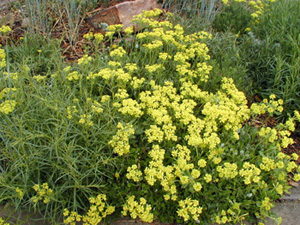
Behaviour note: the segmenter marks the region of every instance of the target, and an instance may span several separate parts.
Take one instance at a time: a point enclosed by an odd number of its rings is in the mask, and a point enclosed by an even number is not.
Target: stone
[[[140,14],[144,10],[151,10],[157,8],[161,8],[161,4],[158,4],[156,0],[137,0],[135,1],[129,1],[123,2],[108,8],[100,11],[92,16],[85,19],[97,32],[105,33],[105,28],[109,25],[119,24],[123,24],[123,29],[134,25],[131,22],[134,16]],[[137,31],[138,28],[134,29]]]

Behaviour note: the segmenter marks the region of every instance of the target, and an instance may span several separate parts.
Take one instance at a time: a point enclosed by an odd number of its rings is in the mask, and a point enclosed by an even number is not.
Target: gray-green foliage
[[[171,10],[178,14],[185,15],[191,17],[200,16],[204,17],[207,21],[211,21],[213,18],[215,14],[218,9],[218,5],[219,5],[221,1],[219,0],[168,0],[162,0],[158,2],[162,2],[163,6],[164,7]]]
[[[23,20],[27,20],[28,24],[27,29],[32,33],[38,32],[43,34],[44,36],[51,37],[52,35],[56,35],[58,31],[63,32],[68,41],[72,44],[77,40],[78,36],[79,28],[85,16],[86,12],[94,7],[96,2],[95,1],[77,0],[24,0],[24,2],[19,2],[15,5],[19,10]],[[57,31],[57,26],[59,28]]]
[[[88,84],[77,85],[67,88],[65,79],[53,84],[46,82],[42,85],[36,78],[39,74],[43,74],[46,80],[49,76],[63,66],[60,55],[56,54],[57,42],[47,45],[41,37],[35,36],[32,41],[25,37],[22,45],[10,51],[9,57],[11,70],[17,71],[21,79],[14,84],[18,91],[16,98],[21,103],[16,117],[12,118],[6,115],[1,114],[0,133],[0,146],[1,150],[0,169],[0,184],[1,188],[0,203],[12,202],[16,208],[27,205],[28,209],[34,209],[43,214],[44,218],[56,219],[63,211],[64,207],[82,209],[86,207],[88,198],[101,190],[106,181],[114,178],[115,161],[112,152],[105,151],[104,147],[115,131],[113,122],[114,112],[109,115],[102,114],[102,123],[95,124],[93,129],[84,126],[79,126],[67,118],[66,109],[73,105],[79,113],[84,114],[86,110],[85,100],[89,94],[86,88]],[[52,199],[60,199],[64,196],[62,201],[51,201],[46,205],[31,202],[24,203],[24,199],[30,199],[30,195],[34,195],[33,184],[49,183],[49,187],[59,186]],[[15,191],[17,187],[21,188],[24,194],[20,199],[16,198]],[[4,83],[9,82],[1,75],[1,90],[5,87]],[[32,44],[33,52],[28,49],[28,41]],[[39,40],[44,46],[39,45],[33,40]],[[98,61],[97,66],[101,67],[101,61]],[[41,46],[42,52],[36,52]],[[19,56],[23,54],[23,59]],[[49,57],[48,53],[53,56]]]

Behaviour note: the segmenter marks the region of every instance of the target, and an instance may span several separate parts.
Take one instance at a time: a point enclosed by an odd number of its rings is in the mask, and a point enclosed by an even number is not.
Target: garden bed
[[[265,93],[253,94],[253,80],[246,76],[253,61],[245,63],[245,45],[251,43],[252,34],[247,31],[258,29],[265,13],[272,9],[272,3],[267,1],[262,8],[262,3],[249,3],[246,7],[251,13],[252,23],[246,28],[239,25],[229,32],[217,25],[221,21],[217,16],[210,33],[205,31],[189,32],[177,23],[174,15],[157,9],[145,12],[134,19],[135,24],[144,27],[143,31],[133,32],[132,28],[122,29],[122,25],[111,25],[105,35],[88,30],[81,17],[72,32],[64,33],[66,27],[71,28],[71,17],[62,17],[68,12],[67,8],[61,10],[60,18],[54,21],[54,30],[46,35],[47,27],[35,27],[35,35],[28,30],[20,38],[7,26],[1,27],[3,45],[0,56],[1,77],[0,88],[0,135],[1,203],[38,213],[54,225],[61,217],[64,224],[73,224],[77,221],[89,224],[112,223],[116,218],[129,217],[134,220],[119,221],[115,224],[142,221],[146,224],[158,220],[164,222],[198,224],[255,222],[274,216],[271,211],[275,200],[280,198],[290,187],[292,179],[299,181],[299,140],[297,136],[297,122],[300,118],[298,111],[284,111],[285,101],[274,94],[261,98]],[[224,7],[240,7],[242,3],[234,2]],[[56,13],[50,10],[49,19]],[[246,86],[252,95],[246,95]],[[223,31],[214,33],[214,29]],[[58,41],[52,37],[61,37]]]

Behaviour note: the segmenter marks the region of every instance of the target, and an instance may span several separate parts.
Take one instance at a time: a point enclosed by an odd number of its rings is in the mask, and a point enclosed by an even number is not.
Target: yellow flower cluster
[[[146,65],[145,68],[149,73],[152,73],[157,72],[165,68],[163,66],[162,64],[155,64],[153,65]]]
[[[87,114],[84,114],[80,115],[80,120],[78,122],[81,124],[85,125],[89,127],[94,125],[93,121],[91,119],[92,116]]]
[[[150,129],[149,129],[145,131],[145,135],[147,136],[149,144],[150,143],[151,143],[155,141],[159,142],[158,143],[162,142],[164,137],[164,133],[161,129],[161,128],[156,125],[150,125]]]
[[[89,55],[84,55],[82,58],[78,59],[78,65],[87,65],[91,60],[92,62],[92,57],[88,56]]]
[[[120,156],[129,153],[130,148],[129,141],[129,137],[134,134],[134,130],[132,125],[128,124],[127,123],[124,127],[122,123],[118,123],[117,128],[118,128],[117,132],[113,137],[108,143],[113,149],[114,153],[116,153]]]
[[[24,195],[24,191],[18,187],[15,189],[15,193],[16,192],[18,198],[21,199],[22,199]]]
[[[264,2],[260,0],[254,1],[255,0],[251,0],[248,2],[248,6],[254,11],[251,15],[255,22],[259,22],[259,16],[262,15],[264,11],[266,6],[268,5],[268,1],[264,1]]]
[[[121,32],[123,28],[123,24],[116,24],[112,25],[109,25],[107,28],[108,31],[105,33],[105,37],[111,38],[117,31],[117,33]]]
[[[219,175],[222,179],[222,177],[226,178],[230,178],[232,179],[234,178],[239,174],[237,165],[235,164],[237,163],[230,163],[226,162],[222,165],[224,166],[217,166],[216,170],[219,172]]]
[[[83,38],[90,40],[94,38],[97,43],[99,43],[103,41],[104,37],[101,33],[95,33],[95,34],[91,32],[88,33],[84,35],[83,34]]]
[[[267,157],[263,157],[262,160],[262,164],[261,162],[260,167],[262,170],[269,171],[270,171],[276,168],[276,164],[274,160]]]
[[[111,51],[109,55],[112,57],[118,58],[119,59],[123,57],[125,54],[126,56],[126,52],[123,47],[119,47],[117,48],[112,51]]]
[[[128,35],[133,33],[134,32],[134,28],[131,26],[124,29],[125,34],[127,34]]]
[[[259,176],[261,172],[261,170],[255,166],[255,165],[248,162],[245,162],[242,169],[240,169],[239,174],[240,176],[244,178],[244,182],[247,186],[248,185],[252,182],[258,183],[260,181],[260,177]]]
[[[234,144],[242,133],[245,123],[251,116],[267,112],[272,113],[282,111],[282,100],[275,100],[275,96],[270,96],[270,100],[265,100],[259,104],[253,104],[250,110],[244,93],[236,88],[232,79],[226,78],[222,79],[220,91],[213,93],[201,90],[201,85],[206,82],[212,67],[206,62],[209,58],[207,46],[202,41],[211,38],[210,34],[203,32],[190,35],[185,35],[182,27],[178,25],[174,26],[166,21],[161,22],[150,19],[160,15],[161,11],[154,10],[139,17],[144,24],[148,24],[153,29],[147,29],[137,35],[137,44],[136,51],[143,56],[143,61],[134,58],[134,64],[125,49],[116,45],[110,53],[111,60],[103,67],[84,76],[68,67],[63,70],[67,80],[74,81],[86,79],[92,88],[91,92],[98,91],[97,101],[91,98],[87,99],[87,103],[81,108],[77,98],[77,106],[71,105],[67,107],[67,118],[71,119],[75,116],[77,123],[90,127],[97,118],[107,114],[107,107],[127,122],[117,122],[116,132],[108,143],[114,153],[120,156],[130,153],[130,137],[135,134],[135,130],[131,124],[137,124],[136,136],[151,150],[141,156],[141,162],[130,163],[126,173],[127,183],[135,182],[136,187],[146,181],[150,189],[154,189],[162,194],[166,203],[178,204],[177,213],[185,221],[193,220],[198,221],[202,210],[198,201],[190,198],[181,201],[182,195],[195,198],[203,196],[212,182],[220,182],[220,186],[232,179],[239,184],[247,186],[252,185],[261,188],[265,188],[267,184],[263,179],[265,174],[270,174],[277,169],[281,169],[283,179],[273,176],[278,180],[283,180],[287,172],[294,172],[297,167],[295,163],[286,164],[278,153],[278,160],[274,158],[264,157],[255,164],[245,161],[238,163],[222,162],[226,159],[226,151],[234,151],[226,143]],[[107,215],[113,213],[114,207],[108,205],[105,211],[105,197],[101,195],[90,199],[91,206],[85,217],[65,209],[66,223],[74,224],[81,221],[87,224],[98,224]],[[133,218],[139,217],[146,222],[151,222],[153,218],[151,207],[143,197],[136,201],[134,196],[130,196],[123,207],[123,216],[128,214]],[[269,142],[282,143],[283,147],[289,142],[287,138],[295,127],[293,120],[290,120],[276,128],[259,128],[258,136],[267,138]],[[221,210],[214,215],[218,223],[230,223],[240,210],[233,208]],[[112,35],[123,27],[119,26],[111,26],[106,36]],[[280,182],[275,184],[277,193],[281,194],[285,188]],[[77,64],[87,64],[91,58],[86,55]],[[85,38],[94,38],[93,34],[87,34]],[[166,74],[171,67],[172,77]],[[120,174],[116,172],[114,177],[119,178]],[[294,113],[300,120],[300,114]],[[101,96],[102,92],[110,94]],[[146,60],[149,55],[152,61]],[[239,170],[238,165],[244,165]],[[135,53],[133,48],[130,53]],[[146,161],[146,165],[140,163]]]
[[[124,25],[122,24],[116,24],[112,25],[109,25],[107,29],[111,32],[120,32],[122,29]]]
[[[164,149],[160,149],[159,145],[154,145],[153,144],[152,149],[148,154],[152,159],[153,160],[149,163],[149,167],[146,167],[144,171],[145,175],[146,175],[145,178],[149,185],[153,186],[157,179],[163,179],[166,171],[164,165],[163,167],[163,163],[165,151]]]
[[[89,33],[83,35],[84,40],[85,39],[88,39],[89,40],[93,38],[94,36],[93,32],[89,32]]]
[[[192,219],[195,221],[198,221],[201,213],[202,213],[202,207],[199,206],[199,201],[197,200],[193,200],[189,198],[187,198],[187,199],[179,201],[179,207],[180,207],[177,211],[178,216],[182,217],[185,220],[183,221],[188,221]]]
[[[259,130],[258,135],[262,137],[267,137],[269,142],[275,142],[273,141],[278,140],[278,134],[277,129],[268,127],[263,127]]]
[[[194,164],[189,162],[191,159],[190,154],[190,150],[186,146],[182,146],[178,144],[172,151],[172,156],[174,157],[174,161],[173,165],[164,166],[163,163],[165,152],[165,150],[160,148],[159,145],[153,145],[149,155],[152,160],[149,162],[149,166],[146,167],[144,171],[146,180],[149,185],[153,186],[156,181],[158,181],[162,187],[165,192],[168,192],[163,196],[166,201],[170,200],[177,201],[177,196],[176,178],[177,176],[183,188],[190,186],[192,187],[194,191],[199,192],[202,188],[202,184],[195,180],[200,177],[201,173],[198,169],[194,168]],[[212,180],[212,176],[210,174],[206,174],[204,179],[208,183]],[[199,167],[205,167],[207,161],[202,160]]]
[[[8,114],[12,112],[15,108],[16,104],[16,101],[14,100],[7,100],[3,102],[0,105],[0,113]]]
[[[15,93],[17,90],[17,88],[4,88],[0,93],[0,100],[6,97],[7,96],[9,96],[14,97],[15,95],[14,91]]]
[[[130,216],[134,219],[136,219],[138,216],[142,221],[150,223],[153,222],[153,215],[151,212],[152,208],[151,205],[147,204],[147,202],[145,198],[141,198],[140,197],[139,202],[135,201],[135,196],[133,195],[134,196],[129,196],[126,202],[123,206],[123,208],[122,215],[125,216],[129,213]]]
[[[217,224],[228,224],[230,222],[235,221],[234,218],[234,217],[236,213],[231,209],[226,210],[228,211],[222,210],[220,214],[220,215],[215,218]]]
[[[11,225],[9,223],[5,222],[5,220],[4,219],[0,217],[0,225]]]
[[[83,76],[76,71],[74,71],[72,72],[67,74],[66,79],[70,81],[76,81],[78,80]]]
[[[118,89],[117,93],[115,95],[116,98],[120,99],[124,99],[129,97],[129,96],[126,89],[125,89],[122,88]]]
[[[94,101],[91,106],[91,112],[94,113],[99,114],[103,112],[103,109],[101,104],[95,100]]]
[[[19,73],[17,73],[9,72],[9,73],[5,71],[6,72],[3,72],[4,77],[5,75],[5,80],[10,80],[8,79],[13,80],[15,81],[18,80],[19,76]]]
[[[127,179],[131,179],[136,182],[139,182],[141,180],[142,176],[142,172],[138,169],[137,165],[133,165],[127,168],[127,173],[126,175]]]
[[[36,75],[32,77],[34,78],[33,79],[40,83],[41,83],[46,80],[47,77],[46,76]]]
[[[37,195],[32,197],[31,200],[35,203],[36,203],[42,199],[45,204],[49,203],[51,198],[53,194],[53,191],[50,187],[49,189],[48,183],[44,183],[41,185],[37,184],[33,186],[33,188],[37,193]]]
[[[259,114],[263,114],[267,112],[271,115],[273,115],[273,113],[277,112],[281,113],[283,110],[283,99],[273,100],[277,97],[273,94],[269,96],[270,100],[270,102],[268,99],[264,99],[261,103],[253,103],[250,108],[251,110],[252,115]]]
[[[98,73],[91,73],[87,76],[87,80],[93,80],[98,78],[99,77],[100,77],[105,80],[111,80],[112,78],[116,78],[117,81],[121,81],[125,83],[127,83],[131,78],[131,74],[126,72],[121,68],[115,69],[117,68],[103,68],[105,69],[101,69]],[[117,62],[111,61],[110,60],[109,65],[113,65],[113,67],[117,66],[121,66],[122,65],[118,65]]]
[[[0,33],[6,34],[7,33],[13,30],[8,26],[6,25],[2,25],[0,28]]]
[[[294,161],[290,161],[292,162],[289,162],[286,168],[286,170],[287,172],[291,172],[298,167],[297,165]]]
[[[270,201],[270,198],[268,197],[264,197],[266,198],[262,201],[261,206],[262,209],[268,211],[274,206]]]
[[[4,50],[5,49],[0,48],[0,68],[2,68],[6,67],[6,54]],[[1,44],[0,46],[1,48]]]
[[[103,95],[101,98],[101,103],[104,103],[109,101],[110,100],[110,96],[108,95]]]
[[[70,119],[74,117],[72,116],[78,112],[78,111],[76,107],[77,106],[68,106],[67,109],[67,118]]]
[[[132,89],[137,89],[141,87],[145,80],[145,78],[142,78],[140,79],[136,77],[133,77],[131,82],[130,85],[134,88]]]
[[[117,110],[123,114],[127,114],[135,117],[139,117],[143,115],[143,112],[141,111],[141,107],[136,100],[134,100],[130,98],[126,99],[123,99],[121,104],[122,106]]]
[[[76,225],[76,222],[80,222],[82,218],[82,216],[76,212],[73,211],[71,212],[68,211],[70,210],[64,209],[64,211],[63,215],[66,217],[68,217],[62,222],[65,224]]]
[[[115,207],[110,205],[106,203],[106,195],[102,194],[97,195],[97,197],[93,197],[89,198],[89,202],[91,203],[90,207],[86,215],[82,216],[80,215],[76,212],[69,212],[69,210],[65,209],[63,215],[67,218],[64,220],[64,224],[66,224],[75,225],[77,221],[78,222],[82,221],[84,225],[98,225],[103,219],[104,218],[111,214],[115,212]]]

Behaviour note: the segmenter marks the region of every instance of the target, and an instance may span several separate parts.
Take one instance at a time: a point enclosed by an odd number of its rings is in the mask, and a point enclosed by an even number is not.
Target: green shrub
[[[294,161],[299,157],[294,154],[292,159],[279,151],[293,141],[288,138],[294,127],[294,118],[274,127],[258,127],[253,125],[253,119],[262,114],[276,115],[282,112],[282,101],[273,96],[259,104],[252,104],[249,109],[244,93],[235,87],[232,79],[224,77],[218,85],[209,90],[202,89],[209,81],[209,74],[212,68],[208,63],[210,59],[207,43],[212,36],[205,32],[185,35],[182,27],[166,21],[162,22],[152,19],[160,16],[161,10],[143,12],[134,22],[146,27],[144,32],[133,36],[128,29],[125,34],[132,37],[132,42],[125,38],[118,46],[112,46],[108,54],[99,54],[92,57],[87,55],[78,60],[78,65],[62,66],[46,76],[29,73],[29,69],[10,66],[17,73],[9,73],[2,69],[0,88],[0,139],[0,169],[1,203],[10,202],[17,207],[28,207],[53,220],[63,215],[65,224],[69,224],[76,220],[95,225],[110,214],[128,216],[150,222],[154,219],[163,221],[207,224],[216,222],[220,224],[241,222],[271,216],[272,201],[278,198],[289,188],[287,183],[288,173],[296,173],[299,169]],[[117,26],[110,26],[105,38],[112,41],[114,33],[121,28]],[[295,175],[295,180],[300,180],[299,175]],[[298,120],[300,115],[295,113]]]

